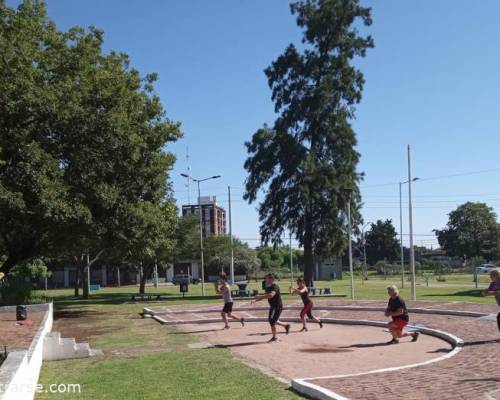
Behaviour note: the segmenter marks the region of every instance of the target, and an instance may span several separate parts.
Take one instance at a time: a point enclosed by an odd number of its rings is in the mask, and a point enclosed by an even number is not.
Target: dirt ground
[[[284,334],[284,329],[279,327],[279,342],[267,343],[270,337],[269,324],[262,322],[249,322],[243,327],[238,323],[232,323],[229,330],[222,329],[223,323],[178,325],[178,328],[187,333],[197,336],[201,342],[217,347],[228,348],[234,355],[271,370],[279,376],[288,379],[356,373],[384,368],[401,366],[430,360],[451,351],[451,345],[440,339],[426,335],[421,335],[416,343],[412,343],[410,338],[402,338],[398,345],[386,345],[391,336],[387,331],[380,327],[325,324],[321,330],[317,324],[309,323],[309,331],[300,333],[301,324],[293,324],[289,335]]]
[[[3,351],[3,346],[7,346],[7,351],[24,350],[28,349],[37,331],[46,311],[28,311],[28,320],[32,322],[24,325],[17,324],[15,311],[12,312],[0,312],[0,351]]]

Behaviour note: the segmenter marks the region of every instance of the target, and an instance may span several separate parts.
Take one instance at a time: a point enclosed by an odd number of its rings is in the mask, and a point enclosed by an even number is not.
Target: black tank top
[[[306,305],[310,303],[311,301],[308,294],[308,293],[307,289],[306,291],[300,293],[300,295],[304,305]]]

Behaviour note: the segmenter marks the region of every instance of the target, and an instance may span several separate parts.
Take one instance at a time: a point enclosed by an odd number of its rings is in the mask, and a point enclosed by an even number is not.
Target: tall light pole
[[[407,148],[408,158],[408,180],[409,212],[409,226],[410,248],[410,264],[412,277],[411,286],[411,290],[412,300],[416,302],[416,285],[415,262],[415,257],[413,243],[413,227],[412,204],[412,187],[411,166],[411,159],[410,144]]]
[[[402,205],[402,185],[408,183],[408,181],[403,181],[405,182],[399,182],[399,199],[400,221],[400,242],[401,252],[400,256],[401,260],[401,288],[404,288],[404,273],[405,275],[404,267],[404,256],[403,235],[403,226]],[[412,179],[412,183],[418,180],[420,178],[416,177]]]
[[[350,201],[351,197],[349,193],[349,197],[347,205],[348,223],[348,239],[349,261],[349,267],[350,275],[351,291],[350,289],[351,295],[351,299],[354,300],[354,280],[353,271],[352,242],[351,237],[352,233],[351,218],[351,212]]]
[[[290,254],[290,265],[291,279],[293,283],[293,258],[292,241],[292,233],[290,229],[289,236]]]
[[[198,209],[199,215],[200,241],[201,263],[201,268],[202,292],[202,296],[206,295],[205,294],[205,290],[204,283],[205,285],[204,276],[204,263],[203,240],[203,230],[202,213],[201,198],[200,183],[208,180],[220,178],[222,176],[218,175],[202,179],[196,179],[186,174],[181,174],[181,176],[188,178],[192,180],[197,183],[198,191]]]
[[[367,269],[366,254],[366,236],[365,229],[370,223],[371,222],[367,222],[362,228],[362,229],[363,250],[364,268],[362,279],[362,284],[364,284],[364,278],[365,278],[364,274],[365,274]]]
[[[232,220],[231,199],[231,189],[229,185],[228,187],[228,197],[229,219],[229,230],[230,240],[231,250],[230,271],[230,283],[234,285],[234,247],[233,243],[232,226]]]

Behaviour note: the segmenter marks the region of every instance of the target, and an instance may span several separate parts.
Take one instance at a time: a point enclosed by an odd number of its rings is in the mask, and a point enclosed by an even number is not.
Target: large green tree
[[[355,114],[355,105],[360,102],[364,79],[362,74],[353,64],[353,58],[364,57],[367,49],[373,47],[372,37],[359,35],[357,27],[371,24],[370,9],[361,6],[358,0],[305,0],[291,4],[291,12],[297,16],[297,23],[303,30],[304,50],[299,50],[292,43],[265,71],[278,117],[272,127],[264,126],[253,135],[251,142],[246,143],[249,156],[245,163],[248,174],[245,197],[250,203],[256,201],[260,190],[265,190],[265,196],[259,207],[262,240],[266,244],[270,242],[279,243],[287,228],[304,248],[305,279],[308,283],[312,281],[314,254],[320,257],[334,254],[344,250],[346,239],[346,207],[350,201],[354,221],[359,219],[360,196],[358,186],[361,175],[355,170],[360,156],[355,148],[357,141],[350,123]]]
[[[74,257],[81,271],[126,237],[139,209],[160,208],[169,192],[168,173],[176,158],[165,150],[165,145],[181,136],[179,125],[167,119],[160,100],[153,90],[156,74],[143,77],[132,67],[126,54],[112,52],[105,54],[102,49],[103,33],[96,29],[73,28],[66,32],[58,31],[47,15],[43,2],[25,0],[15,11],[0,0],[0,234],[3,248],[7,257],[0,270],[7,272],[21,260],[40,255],[65,255]]]
[[[484,203],[478,202],[468,202],[459,206],[449,214],[449,219],[447,225],[444,229],[434,231],[438,239],[439,244],[446,252],[448,256],[465,258],[480,257],[488,259],[493,259],[499,256],[500,242],[500,226],[497,221],[497,216],[491,207]]]
[[[393,263],[398,257],[400,253],[400,245],[395,228],[390,219],[384,221],[378,219],[376,223],[372,223],[370,228],[366,234],[366,251],[367,263],[370,265],[374,265],[379,261],[385,260]]]

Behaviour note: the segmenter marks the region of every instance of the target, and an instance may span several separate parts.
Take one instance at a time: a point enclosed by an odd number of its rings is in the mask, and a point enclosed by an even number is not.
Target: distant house
[[[317,262],[315,265],[314,280],[342,280],[342,257],[338,256],[339,257],[333,257],[329,259],[325,259]]]

